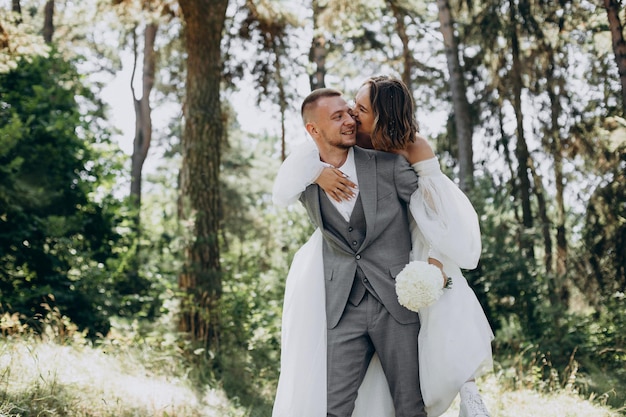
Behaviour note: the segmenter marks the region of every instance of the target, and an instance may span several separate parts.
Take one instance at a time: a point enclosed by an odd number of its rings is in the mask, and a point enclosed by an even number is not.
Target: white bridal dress
[[[476,213],[466,196],[440,169],[437,158],[433,158],[412,165],[419,177],[419,187],[412,197],[410,205],[413,248],[410,260],[427,260],[429,254],[443,263],[446,274],[452,278],[453,284],[434,305],[419,311],[421,326],[418,342],[421,390],[429,417],[439,416],[446,411],[458,393],[463,383],[492,369],[491,343],[493,334],[483,311],[474,293],[459,268],[472,269],[477,265],[481,250],[480,230]],[[287,277],[282,319],[281,370],[272,417],[326,417],[326,339],[325,298],[322,251],[322,234],[318,229],[296,254]],[[300,194],[320,173],[324,166],[313,142],[307,142],[291,154],[281,166],[274,185],[274,203],[285,207],[296,201]],[[378,357],[374,355],[359,391],[353,417],[394,417],[395,413],[389,389]]]

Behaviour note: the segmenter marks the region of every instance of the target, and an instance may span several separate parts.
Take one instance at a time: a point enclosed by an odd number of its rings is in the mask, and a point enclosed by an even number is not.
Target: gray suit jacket
[[[409,261],[411,246],[408,215],[408,203],[413,192],[417,189],[418,181],[417,176],[404,158],[394,154],[364,149],[354,146],[354,155],[360,195],[366,220],[366,234],[363,243],[356,249],[352,247],[342,238],[328,231],[324,226],[320,209],[320,198],[326,198],[316,184],[309,185],[299,198],[307,210],[310,217],[323,233],[324,241],[323,249],[326,299],[327,326],[332,329],[337,325],[345,308],[355,275],[357,266],[361,268],[372,287],[392,316],[399,322],[405,324],[418,322],[418,315],[401,306],[398,302],[395,290],[395,277]]]

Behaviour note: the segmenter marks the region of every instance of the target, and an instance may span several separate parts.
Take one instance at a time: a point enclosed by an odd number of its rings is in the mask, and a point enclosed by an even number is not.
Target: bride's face
[[[375,115],[371,105],[370,96],[370,84],[368,83],[362,86],[358,91],[355,98],[355,105],[353,111],[353,115],[357,123],[357,132],[361,134],[371,135],[375,124]]]

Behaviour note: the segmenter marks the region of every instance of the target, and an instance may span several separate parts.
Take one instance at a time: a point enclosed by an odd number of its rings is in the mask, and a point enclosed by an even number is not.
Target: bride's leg
[[[447,410],[456,396],[461,393],[463,399],[467,398],[466,403],[476,398],[477,390],[472,390],[471,382],[465,389],[461,388],[476,377],[490,371],[492,367],[491,340],[493,336],[489,324],[475,295],[462,275],[454,275],[452,288],[444,291],[444,295],[433,305],[420,312],[421,327],[419,339],[420,367],[420,376],[423,396],[430,416],[440,416]],[[431,358],[438,358],[434,362]]]

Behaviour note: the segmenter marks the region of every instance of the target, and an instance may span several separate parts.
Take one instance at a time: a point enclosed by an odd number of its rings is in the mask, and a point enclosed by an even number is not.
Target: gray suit
[[[314,183],[299,197],[314,222],[322,231],[324,238],[323,249],[328,337],[328,416],[350,417],[357,391],[374,351],[378,352],[389,383],[396,410],[396,417],[410,417],[425,416],[419,385],[417,350],[418,315],[399,305],[395,289],[395,276],[408,263],[411,246],[408,216],[408,204],[411,194],[417,189],[417,176],[402,156],[354,147],[354,157],[359,187],[359,196],[350,220],[346,222]]]

